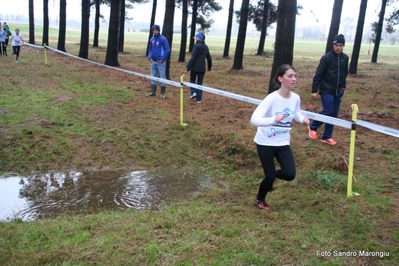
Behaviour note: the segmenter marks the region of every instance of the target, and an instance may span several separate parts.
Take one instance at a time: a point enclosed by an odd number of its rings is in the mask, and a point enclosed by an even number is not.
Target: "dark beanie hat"
[[[153,31],[155,29],[159,31],[160,31],[160,26],[158,25],[153,25],[152,27]]]
[[[333,40],[333,44],[338,43],[343,43],[341,44],[345,45],[345,40],[344,35],[340,34],[338,35],[336,35]]]

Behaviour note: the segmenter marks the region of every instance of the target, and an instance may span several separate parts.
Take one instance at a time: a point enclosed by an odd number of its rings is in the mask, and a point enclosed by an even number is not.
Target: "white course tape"
[[[361,120],[357,120],[356,124],[372,130],[382,133],[392,136],[397,137],[399,137],[399,130],[397,129],[387,127]]]
[[[123,69],[116,67],[106,65],[76,56],[56,49],[48,46],[45,46],[46,48],[54,51],[74,58],[77,59],[91,63],[93,63],[101,66],[120,71],[131,74],[148,79],[156,81],[162,83],[168,84],[172,86],[178,87],[182,87],[181,83],[169,80],[151,76],[152,75],[147,75],[136,72]]]
[[[24,45],[30,46],[36,48],[44,49],[44,47],[43,46],[35,45],[28,43],[24,42]]]
[[[182,82],[182,84],[187,86],[190,87],[200,89],[204,91],[210,92],[218,95],[227,97],[242,101],[258,105],[260,104],[261,100],[249,97],[236,94],[208,87],[191,83],[187,82]]]
[[[310,119],[319,121],[330,124],[339,126],[344,128],[351,129],[353,123],[348,121],[332,117],[319,114],[310,112],[308,111],[301,110],[301,112],[304,116],[309,118]]]
[[[115,67],[105,65],[91,60],[85,59],[79,57],[56,49],[48,46],[44,46],[46,48],[59,53],[84,61],[127,73],[131,74],[151,80],[154,80],[158,82],[181,88],[185,85],[194,88],[198,89],[222,96],[227,97],[245,102],[254,104],[259,106],[261,100],[245,96],[224,91],[188,82],[177,82],[165,79],[159,78],[144,74]],[[387,127],[361,120],[357,120],[356,123],[351,122],[344,120],[323,115],[307,111],[301,110],[304,116],[308,117],[310,119],[315,120],[349,129],[352,129],[353,125],[356,124],[381,133],[396,137],[399,137],[399,130],[397,129]],[[43,46],[33,45],[28,43],[24,44],[30,46],[37,48],[43,48]]]
[[[382,133],[396,137],[399,137],[399,130],[391,128],[368,122],[359,120],[355,123],[348,121],[340,119],[319,114],[303,110],[301,110],[302,114],[310,119],[315,120],[334,125],[342,127],[348,129],[352,129],[353,125],[356,124],[373,130]],[[191,87],[216,94],[218,95],[227,97],[246,102],[258,105],[260,104],[261,100],[232,93],[223,91],[216,89],[208,87],[187,82],[184,82],[181,84]]]

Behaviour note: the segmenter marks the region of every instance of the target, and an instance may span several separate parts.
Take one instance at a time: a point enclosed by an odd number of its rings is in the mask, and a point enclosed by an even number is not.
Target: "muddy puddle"
[[[133,209],[137,210],[154,209],[159,209],[162,205],[191,197],[194,193],[199,192],[206,186],[210,186],[210,178],[198,173],[187,171],[179,171],[171,169],[161,169],[163,170],[149,171],[141,170],[137,171],[115,170],[78,172],[80,171],[60,172],[27,176],[0,176],[0,221],[9,221],[15,219],[20,219],[26,221],[36,220],[42,218],[54,217],[61,214],[96,213],[102,210],[116,210]]]

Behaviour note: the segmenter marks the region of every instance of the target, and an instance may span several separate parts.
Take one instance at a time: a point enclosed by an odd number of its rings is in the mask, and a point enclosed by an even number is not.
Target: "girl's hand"
[[[306,118],[302,119],[304,120],[302,121],[308,125],[310,124],[310,122],[309,118],[304,117]]]
[[[275,119],[277,121],[275,122],[279,122],[285,117],[283,116],[285,115],[280,114],[276,115]]]

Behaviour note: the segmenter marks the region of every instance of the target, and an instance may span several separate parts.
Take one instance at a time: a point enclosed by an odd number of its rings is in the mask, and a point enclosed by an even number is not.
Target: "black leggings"
[[[6,46],[5,42],[1,42],[0,45],[0,51],[1,55],[5,54],[6,52]]]
[[[258,153],[264,172],[265,177],[260,184],[258,193],[257,198],[259,200],[264,200],[276,177],[277,178],[288,181],[292,181],[295,177],[296,173],[296,170],[294,158],[290,145],[282,146],[267,146],[257,145],[257,149]],[[274,157],[280,165],[281,169],[277,170],[275,166]]]
[[[19,57],[20,50],[20,46],[13,46],[13,51],[16,56]]]

